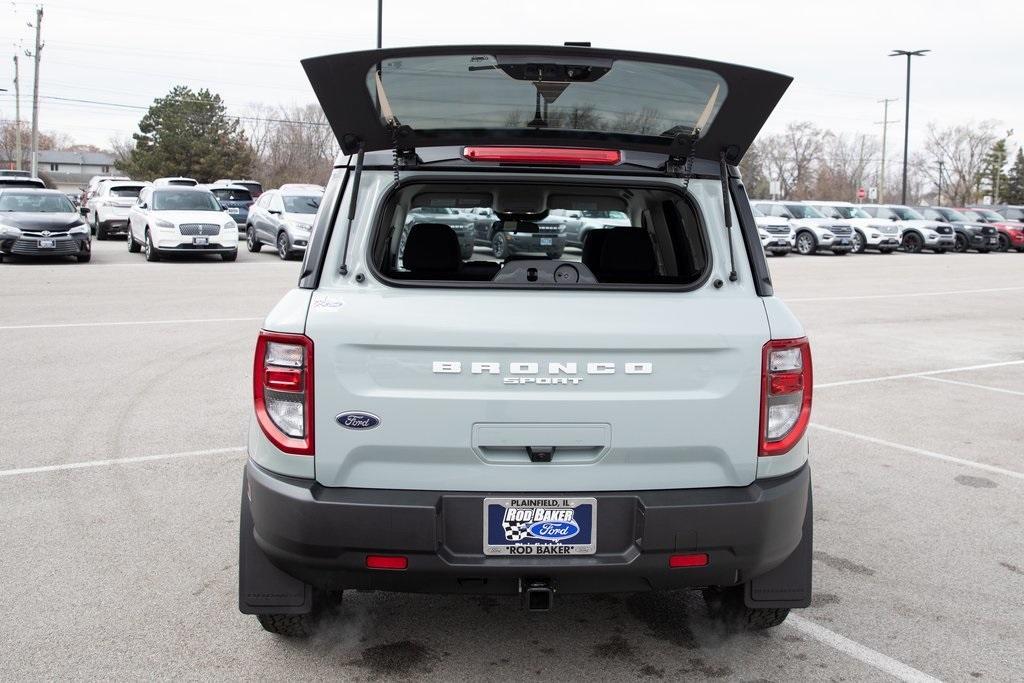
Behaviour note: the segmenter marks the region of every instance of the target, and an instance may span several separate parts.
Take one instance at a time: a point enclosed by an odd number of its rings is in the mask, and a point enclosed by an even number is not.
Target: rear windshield
[[[249,189],[254,196],[262,193],[262,185],[257,182],[241,182],[236,184]]]
[[[144,186],[114,186],[109,189],[109,195],[114,197],[137,198]]]
[[[235,201],[252,202],[252,195],[248,190],[242,189],[216,188],[210,189],[216,197],[222,201]]]
[[[319,208],[321,196],[295,196],[283,195],[284,208],[286,213],[311,214],[315,214]]]
[[[520,287],[628,285],[686,287],[702,282],[709,264],[702,225],[690,202],[672,188],[621,188],[493,183],[454,188],[421,184],[405,186],[384,209],[382,221],[374,235],[372,259],[380,275],[402,284],[456,282]]]
[[[0,196],[0,212],[60,213],[72,213],[76,210],[65,196],[57,194],[2,192]]]
[[[367,75],[367,86],[385,123],[398,122],[418,130],[457,129],[503,129],[532,128],[586,130],[653,136],[672,136],[680,132],[689,133],[699,122],[702,128],[712,121],[726,96],[726,84],[719,75],[702,69],[628,60],[590,57],[562,63],[520,55],[466,54],[397,58],[382,62],[379,74],[374,68]]]
[[[194,211],[221,211],[220,205],[211,193],[198,191],[158,191],[153,193],[153,209],[158,211],[165,210]]]

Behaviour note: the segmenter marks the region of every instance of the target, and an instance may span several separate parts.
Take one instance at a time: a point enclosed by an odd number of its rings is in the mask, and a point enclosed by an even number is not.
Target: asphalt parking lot
[[[251,350],[261,318],[295,280],[299,264],[241,250],[235,264],[216,259],[147,263],[118,242],[95,242],[93,263],[0,263],[0,340],[6,356],[0,392],[0,553],[0,679],[106,678],[475,679],[551,679],[892,680],[1022,680],[1024,669],[1024,254],[989,254],[816,256],[769,259],[778,292],[801,318],[813,342],[816,386],[812,446],[816,522],[815,603],[770,633],[727,635],[706,619],[698,594],[559,598],[552,613],[524,613],[514,599],[347,593],[341,618],[309,642],[287,642],[265,633],[236,607],[238,501],[250,399]]]

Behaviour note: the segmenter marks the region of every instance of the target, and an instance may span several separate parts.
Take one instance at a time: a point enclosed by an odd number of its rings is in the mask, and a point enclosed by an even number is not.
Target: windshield
[[[144,186],[114,186],[109,189],[109,196],[115,197],[132,198],[137,198]]]
[[[965,222],[969,220],[964,214],[953,209],[945,208],[940,208],[935,211],[947,221],[952,221]]]
[[[74,213],[75,209],[65,196],[57,194],[47,194],[3,192],[0,196],[0,211],[11,212],[46,213]]]
[[[367,73],[367,85],[385,125],[396,121],[417,130],[460,129],[565,129],[602,131],[653,136],[672,136],[679,132],[689,133],[695,125],[706,128],[726,98],[726,84],[718,74],[702,69],[621,59],[581,57],[575,63],[552,63],[553,57],[534,58],[524,55],[464,54],[400,58],[383,61],[379,73],[375,67]]]
[[[757,206],[751,205],[751,210],[754,217],[765,217],[766,214],[761,211]]]
[[[898,207],[890,207],[890,210],[901,220],[924,220],[924,216],[915,210],[908,207]]]
[[[211,192],[201,191],[175,191],[158,191],[153,193],[153,210],[160,211],[220,211],[221,207]]]
[[[211,190],[216,197],[221,201],[229,201],[252,202],[252,194],[247,190],[241,189],[215,188]]]
[[[983,209],[975,209],[975,211],[986,219],[991,222],[1001,222],[1006,220],[1003,216],[996,212],[991,210]]]
[[[239,182],[241,183],[234,183],[248,189],[254,196],[262,193],[262,185],[257,182]]]
[[[319,208],[321,196],[283,196],[284,206],[286,213],[310,214],[315,214]]]
[[[837,214],[833,217],[846,219],[863,218],[870,218],[871,216],[863,210],[857,207],[840,205],[829,207]]]
[[[825,218],[822,214],[812,207],[808,205],[796,204],[786,204],[785,207],[793,217],[801,219],[806,218]]]

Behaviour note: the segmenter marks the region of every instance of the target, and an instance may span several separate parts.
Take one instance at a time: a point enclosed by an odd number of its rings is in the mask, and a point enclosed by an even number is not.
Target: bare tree
[[[944,167],[943,197],[948,197],[953,204],[966,205],[976,200],[980,193],[980,185],[985,166],[987,153],[997,139],[995,131],[997,123],[991,119],[975,124],[960,124],[945,128],[938,128],[934,123],[929,125],[925,149],[930,161],[925,167],[924,172],[930,176],[934,171],[933,181],[937,179],[938,161],[942,160]]]
[[[875,157],[879,148],[878,140],[872,136],[860,134],[849,137],[841,133],[826,132],[823,136],[823,151],[814,184],[814,196],[818,198],[851,201],[855,201],[857,189],[864,186],[872,174]]]
[[[247,115],[243,121],[256,158],[255,177],[268,187],[275,187],[287,182],[301,182],[323,184],[329,175],[335,158],[339,151],[334,135],[320,107],[315,104],[273,108],[258,104],[250,106]]]

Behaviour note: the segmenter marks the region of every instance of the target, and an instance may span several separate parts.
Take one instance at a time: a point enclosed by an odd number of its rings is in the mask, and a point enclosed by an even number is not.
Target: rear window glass
[[[463,54],[401,58],[383,61],[378,72],[372,69],[367,77],[367,85],[385,124],[397,121],[418,130],[443,129],[511,129],[522,128],[588,130],[649,136],[670,136],[689,132],[699,123],[705,128],[713,119],[726,96],[726,84],[718,74],[701,69],[620,59],[582,58],[562,63],[521,55]]]
[[[686,287],[702,281],[709,262],[701,223],[689,202],[671,188],[626,188],[509,184],[491,185],[475,185],[456,190],[423,184],[409,185],[397,193],[385,212],[373,240],[373,261],[381,276],[404,283],[458,282],[523,287],[628,285]]]
[[[216,188],[210,189],[216,197],[222,201],[239,201],[252,202],[252,195],[248,190],[242,189]]]
[[[143,188],[142,186],[112,186],[109,191],[109,195],[114,197],[133,198],[137,198]]]

